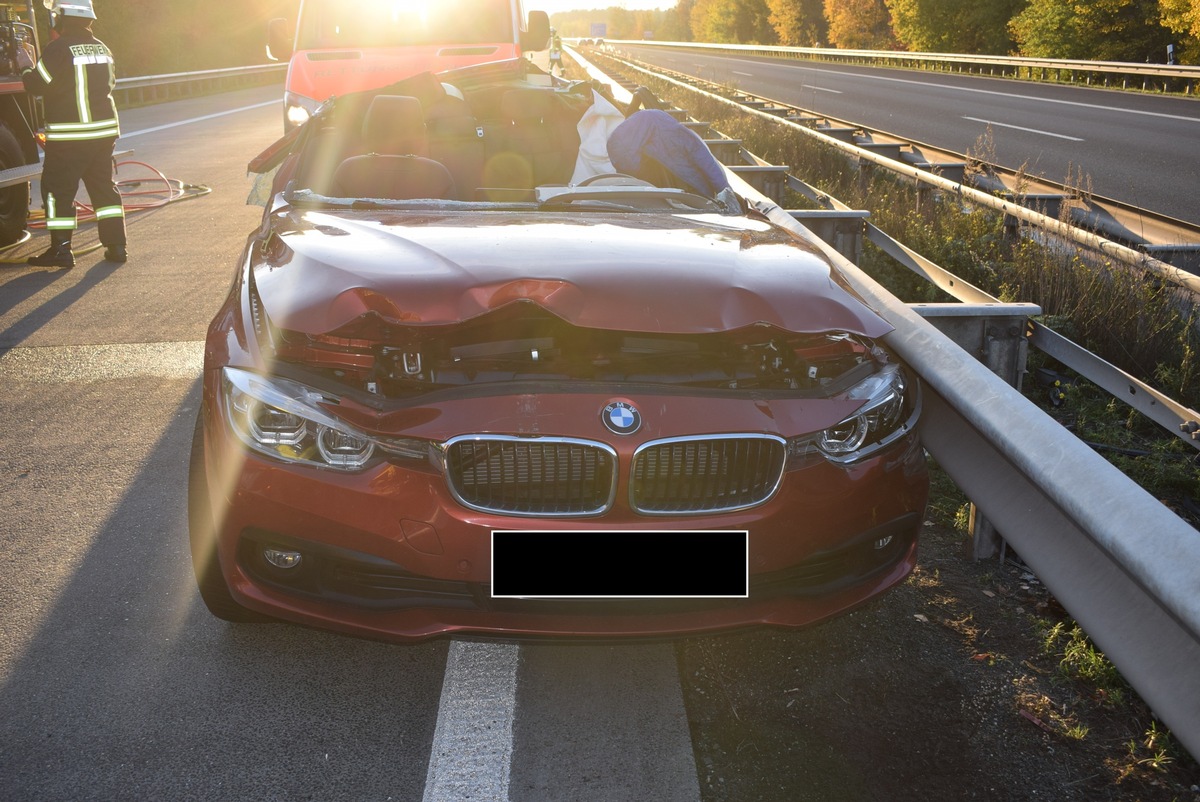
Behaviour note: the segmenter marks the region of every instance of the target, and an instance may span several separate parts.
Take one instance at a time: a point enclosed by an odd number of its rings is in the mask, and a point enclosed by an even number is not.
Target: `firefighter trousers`
[[[41,190],[46,226],[55,241],[69,241],[77,223],[74,202],[81,179],[85,186],[97,220],[99,239],[105,247],[126,245],[124,211],[121,199],[113,178],[113,156],[116,138],[108,137],[103,139],[68,141],[48,141],[45,146],[45,156],[41,180]]]

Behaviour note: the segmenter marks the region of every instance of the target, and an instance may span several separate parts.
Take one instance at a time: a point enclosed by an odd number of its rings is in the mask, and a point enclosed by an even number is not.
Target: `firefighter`
[[[551,40],[549,51],[549,66],[551,75],[553,75],[557,66],[559,77],[565,74],[562,61],[562,43],[559,35],[554,28],[550,28]]]
[[[26,91],[44,96],[46,144],[41,186],[46,225],[51,235],[51,246],[44,252],[27,260],[29,265],[73,268],[75,261],[70,242],[77,223],[74,200],[82,179],[94,209],[105,260],[123,264],[128,258],[123,204],[113,179],[113,154],[119,131],[118,117],[112,93],[116,81],[112,51],[92,35],[92,24],[96,17],[91,0],[43,0],[51,15],[53,34],[36,65],[25,51],[18,54]]]

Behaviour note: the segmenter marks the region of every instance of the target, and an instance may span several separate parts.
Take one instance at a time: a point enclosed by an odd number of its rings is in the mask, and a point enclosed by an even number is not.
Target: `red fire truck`
[[[35,98],[25,92],[16,58],[18,48],[30,43],[39,53],[33,3],[0,2],[0,245],[12,244],[22,237],[28,217],[30,193],[29,181],[40,173],[39,152],[35,133],[40,126],[40,107]]]
[[[549,19],[545,11],[530,11],[527,19],[518,0],[301,0],[296,25],[281,17],[268,23],[268,53],[275,60],[289,60],[285,91],[285,128],[289,129],[304,122],[329,96],[384,86],[426,70],[434,72],[489,62],[518,58],[526,51],[545,50],[549,36]]]

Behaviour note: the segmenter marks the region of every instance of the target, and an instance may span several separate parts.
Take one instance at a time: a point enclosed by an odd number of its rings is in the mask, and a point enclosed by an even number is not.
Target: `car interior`
[[[379,92],[345,96],[311,122],[292,186],[328,198],[398,201],[421,199],[468,202],[538,202],[557,196],[547,188],[565,188],[572,178],[581,141],[576,127],[592,96],[548,87],[485,87],[449,90],[432,76],[419,76]],[[637,174],[601,174],[579,184],[596,188],[637,187],[693,191],[668,165],[649,157],[640,160]],[[666,136],[690,137],[691,160],[710,160],[707,170],[721,172],[718,164],[695,134],[663,112],[655,112],[667,123]],[[602,193],[593,191],[588,198],[597,199]],[[712,198],[716,192],[702,192],[703,197]],[[396,94],[397,90],[411,90],[413,94]]]

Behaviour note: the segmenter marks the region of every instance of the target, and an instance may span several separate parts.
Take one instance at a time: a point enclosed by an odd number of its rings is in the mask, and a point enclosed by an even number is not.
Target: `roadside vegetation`
[[[607,39],[674,41],[946,53],[1108,61],[1167,63],[1170,44],[1177,64],[1200,64],[1200,6],[1192,0],[1106,0],[1097,3],[1068,0],[881,0],[678,0],[673,7],[660,10],[632,10],[613,6],[553,14],[552,22],[565,37],[591,37],[592,25],[605,23]]]
[[[1007,226],[1002,214],[963,205],[954,197],[921,195],[915,186],[879,170],[863,172],[842,155],[804,136],[780,136],[779,125],[671,84],[647,80],[647,85],[662,98],[682,107],[769,162],[789,165],[789,172],[851,207],[869,210],[872,223],[942,267],[1003,300],[1035,302],[1043,308],[1043,323],[1190,407],[1200,399],[1200,333],[1196,300],[1161,280]],[[1039,682],[1024,690],[1016,682],[1016,704],[1024,716],[1058,739],[1087,742],[1094,728],[1133,733],[1118,746],[1100,745],[1107,768],[1118,778],[1150,771],[1172,773],[1175,780],[1196,777],[1198,768],[1064,610],[1048,598],[1025,615],[1030,639],[1041,643],[1041,653],[1028,657],[1028,664],[1039,677],[1048,673],[1062,690],[1052,703]],[[1024,394],[1193,525],[1200,525],[1200,464],[1195,449],[1065,368],[1032,350]],[[860,266],[901,299],[912,303],[953,300],[869,244]],[[967,537],[968,501],[935,465],[929,520]],[[987,160],[989,145],[983,140],[971,156],[978,165]],[[788,209],[813,205],[799,194],[784,200]],[[1085,192],[1086,178],[1066,182]]]

